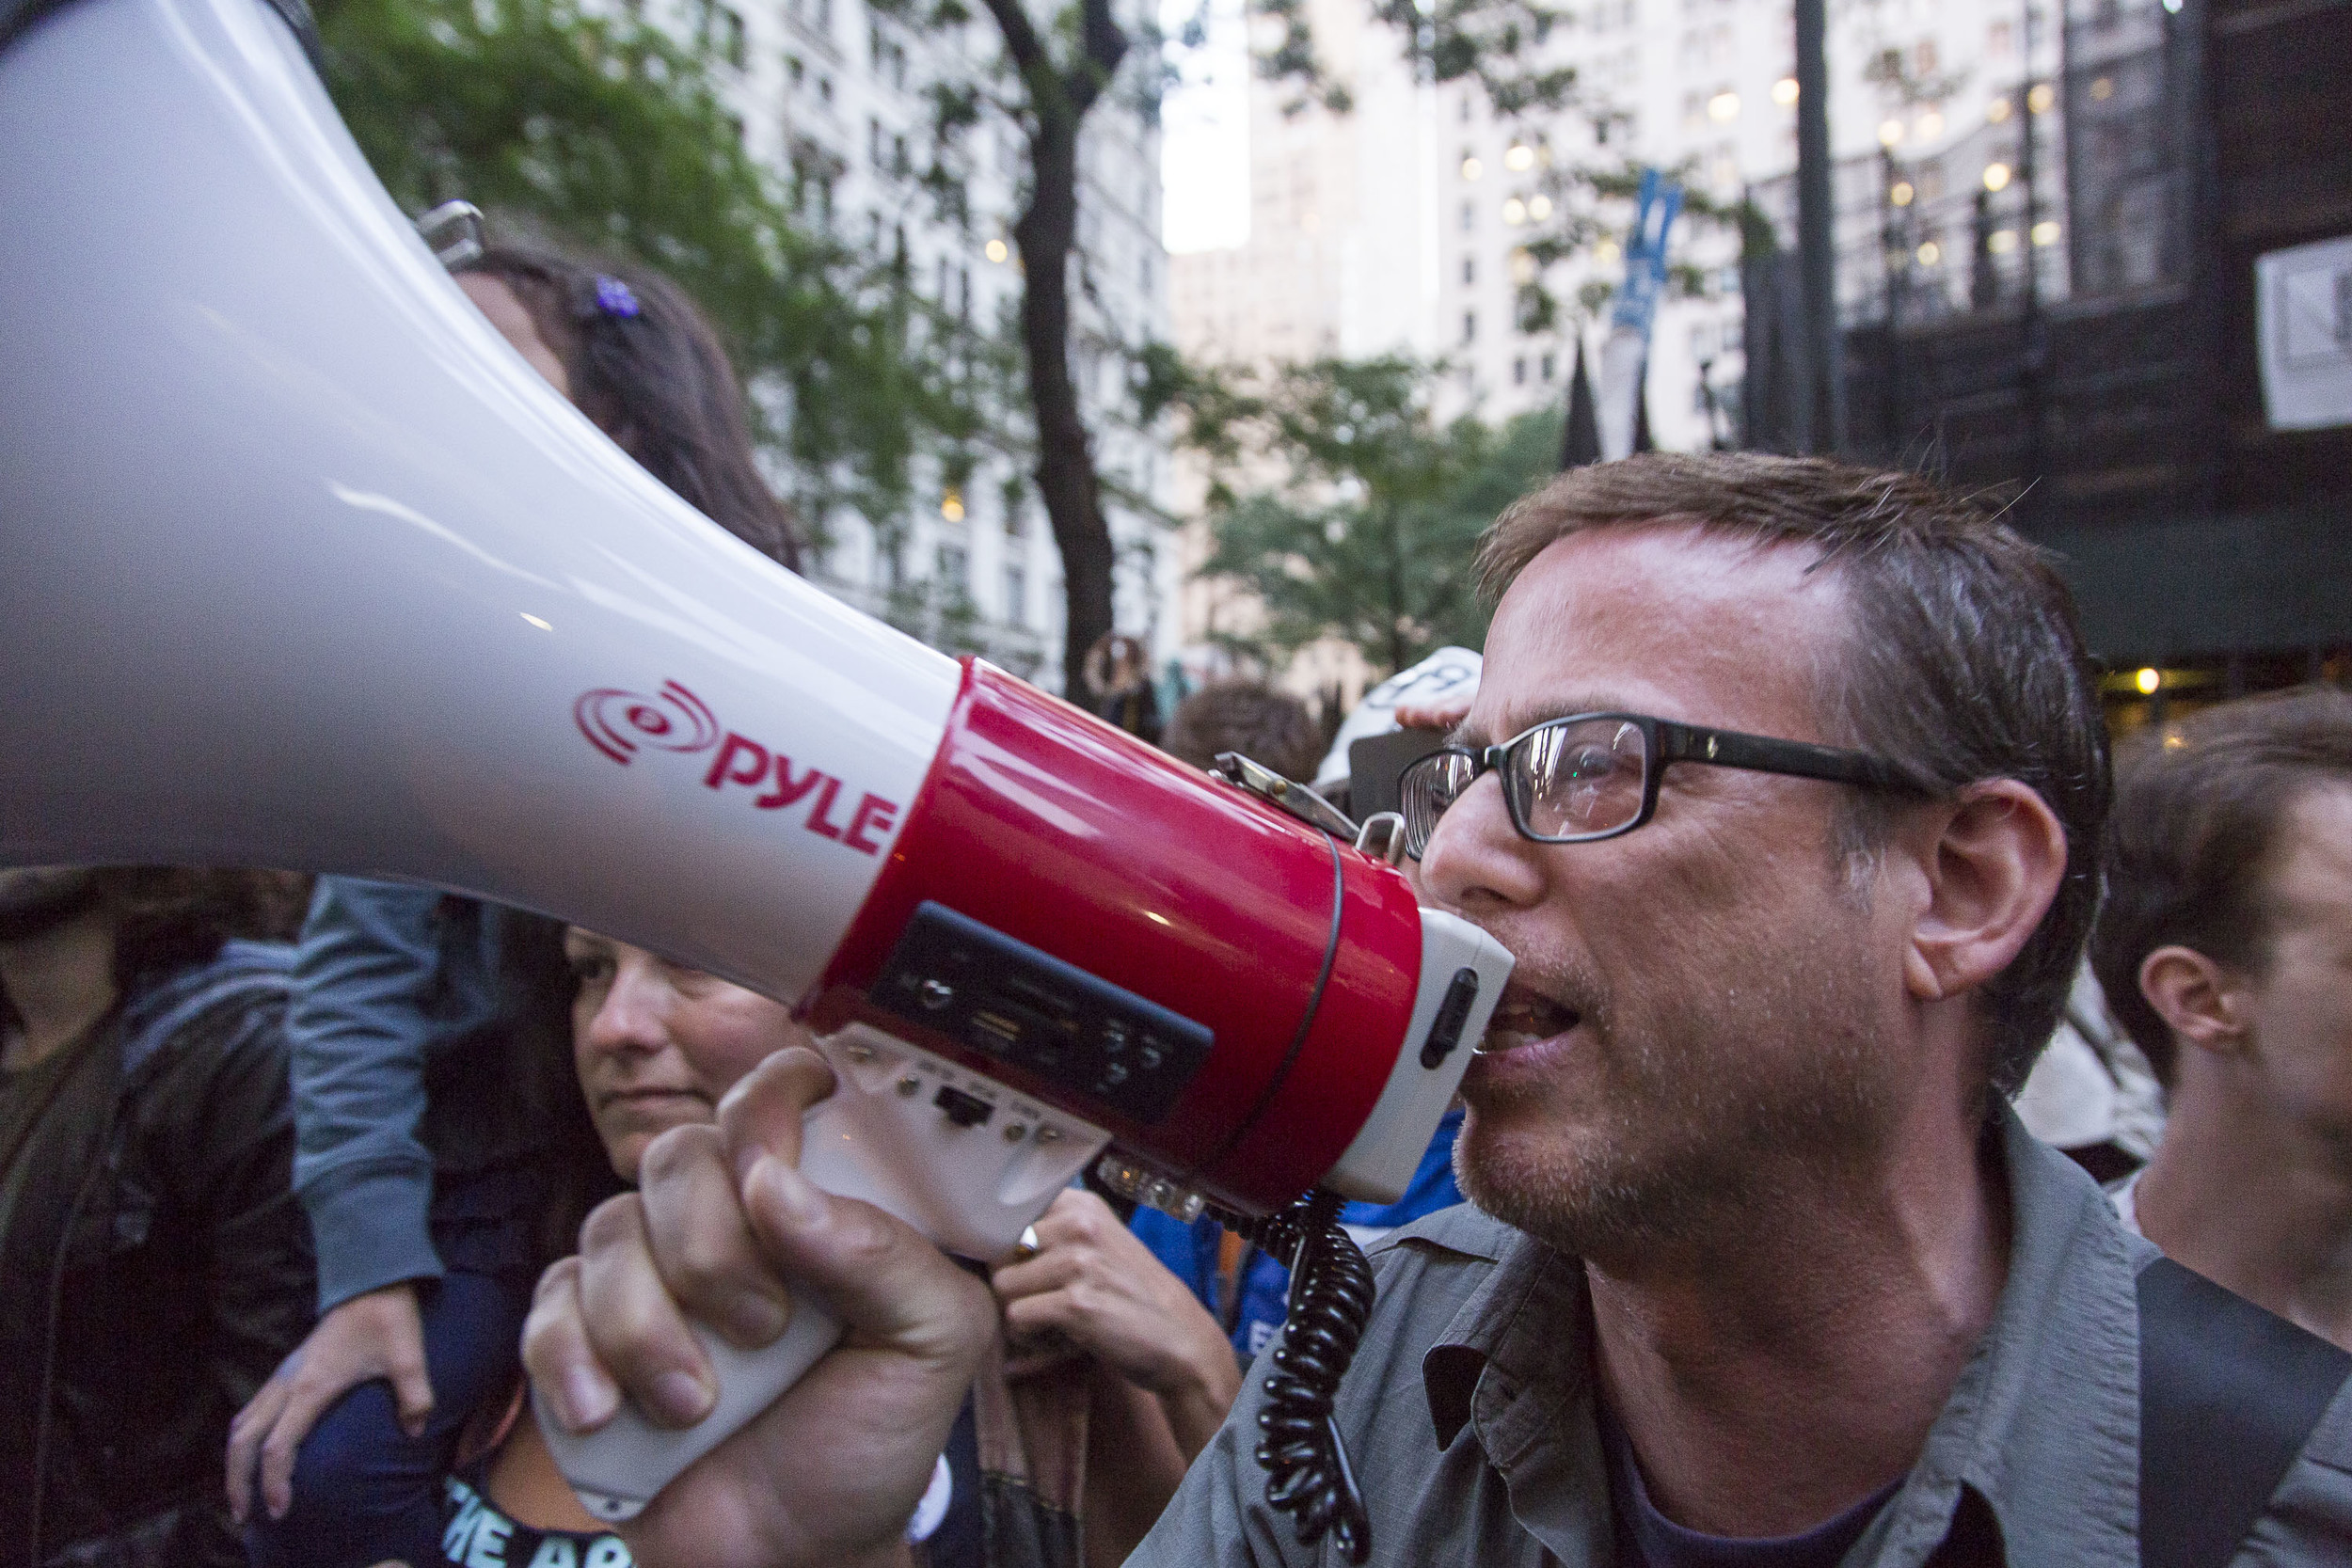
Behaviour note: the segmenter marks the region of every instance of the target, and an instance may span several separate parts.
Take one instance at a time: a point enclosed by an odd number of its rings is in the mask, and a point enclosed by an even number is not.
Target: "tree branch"
[[[1082,117],[1116,75],[1130,42],[1112,16],[1109,0],[1082,0],[1080,17],[1083,67],[1073,72],[1069,89],[1073,114]]]

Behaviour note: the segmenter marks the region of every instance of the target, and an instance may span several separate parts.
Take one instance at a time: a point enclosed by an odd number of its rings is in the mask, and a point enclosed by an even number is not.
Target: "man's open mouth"
[[[1476,1048],[1478,1054],[1494,1054],[1549,1038],[1574,1029],[1582,1019],[1580,1012],[1515,981],[1509,984],[1489,1020],[1485,1037]]]

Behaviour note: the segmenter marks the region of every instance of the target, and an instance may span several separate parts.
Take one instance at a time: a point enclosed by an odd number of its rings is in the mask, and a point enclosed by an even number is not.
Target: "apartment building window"
[[[899,177],[905,177],[911,172],[911,164],[906,138],[902,135],[893,136],[892,147],[891,172]]]
[[[959,267],[958,300],[958,312],[961,319],[968,323],[970,319],[972,299],[971,274],[968,266]]]
[[[788,82],[792,88],[797,89],[803,85],[804,69],[803,60],[797,55],[788,55],[784,57]]]
[[[1004,569],[1004,590],[1003,619],[1015,624],[1026,622],[1026,594],[1025,571],[1022,565],[1009,562]]]
[[[1526,384],[1528,365],[1525,356],[1514,357],[1512,368],[1512,377],[1515,386],[1522,386]]]
[[[1475,284],[1475,258],[1465,257],[1462,262],[1462,283],[1466,286]]]
[[[834,98],[834,85],[830,75],[823,75],[818,79],[818,94],[821,102],[828,107],[832,105]]]
[[[1475,311],[1465,311],[1462,320],[1461,342],[1467,346],[1475,340],[1477,317]]]
[[[1543,382],[1549,384],[1556,378],[1556,355],[1548,352],[1541,356],[1540,367],[1540,377]]]
[[[1466,200],[1460,207],[1460,227],[1463,232],[1473,232],[1475,226],[1475,205]]]
[[[702,46],[714,50],[737,69],[746,68],[748,58],[745,22],[739,13],[712,0],[700,0],[697,9],[697,38]]]
[[[818,31],[828,37],[832,35],[834,24],[834,0],[816,0],[816,24]]]
[[[936,576],[942,584],[959,593],[968,593],[969,585],[968,551],[961,546],[943,544],[936,550]]]
[[[878,172],[883,167],[883,130],[879,119],[869,119],[868,153],[868,166]]]

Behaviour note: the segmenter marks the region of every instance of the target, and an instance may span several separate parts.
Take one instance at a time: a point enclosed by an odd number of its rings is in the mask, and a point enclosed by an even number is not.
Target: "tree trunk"
[[[1036,477],[1063,563],[1066,605],[1063,669],[1066,696],[1090,706],[1100,698],[1086,678],[1087,653],[1111,628],[1115,553],[1070,362],[1069,262],[1076,233],[1079,132],[1085,116],[1115,76],[1128,46],[1104,0],[1081,0],[1079,53],[1067,71],[1057,68],[1021,0],[984,0],[1024,83],[1033,119],[1030,135],[1032,190],[1029,204],[1012,229],[1025,276],[1022,327],[1038,441]]]
[[[1089,689],[1085,671],[1087,654],[1100,636],[1113,629],[1114,545],[1101,501],[1100,484],[1069,363],[1071,323],[1069,261],[1075,239],[1078,120],[1074,115],[1040,112],[1032,142],[1033,198],[1012,230],[1026,276],[1021,320],[1038,442],[1035,475],[1065,571],[1064,693],[1089,707],[1102,695]]]

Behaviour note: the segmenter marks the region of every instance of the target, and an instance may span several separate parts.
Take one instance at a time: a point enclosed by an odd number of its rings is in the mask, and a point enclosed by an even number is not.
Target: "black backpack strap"
[[[2236,1552],[2352,1370],[2352,1354],[2161,1256],[2147,1265],[2137,1277],[2141,1354],[2140,1538],[2142,1568],[2222,1568]]]

